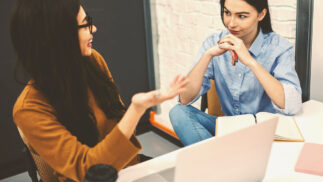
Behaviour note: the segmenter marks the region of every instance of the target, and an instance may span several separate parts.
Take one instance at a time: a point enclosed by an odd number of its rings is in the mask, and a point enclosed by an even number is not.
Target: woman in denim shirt
[[[301,108],[301,90],[299,80],[295,68],[295,64],[294,47],[285,39],[272,31],[270,16],[267,0],[220,0],[222,20],[226,28],[220,33],[213,34],[205,40],[190,71],[187,76],[189,81],[179,98],[180,104],[176,105],[170,112],[170,116],[171,122],[176,133],[184,145],[189,145],[214,136],[216,116],[209,115],[191,106],[199,97],[207,92],[211,88],[210,79],[214,79],[223,112],[227,115],[236,115],[261,112],[281,113],[287,115],[295,115]]]

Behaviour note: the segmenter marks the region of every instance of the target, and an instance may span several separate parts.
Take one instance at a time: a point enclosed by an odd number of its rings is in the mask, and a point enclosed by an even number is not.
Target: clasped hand
[[[238,60],[239,59],[243,65],[249,66],[251,63],[253,59],[243,41],[239,38],[231,34],[229,34],[222,38],[218,43],[218,44],[209,49],[208,52],[212,57],[215,56],[219,56],[223,54],[227,51],[228,51],[231,53],[232,57],[232,65],[236,65],[235,64]]]

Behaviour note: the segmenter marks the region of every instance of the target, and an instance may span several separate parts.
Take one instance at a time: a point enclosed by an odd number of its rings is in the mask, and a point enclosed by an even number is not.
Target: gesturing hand
[[[157,90],[152,91],[143,93],[139,93],[135,94],[132,98],[132,102],[136,108],[140,109],[145,110],[151,107],[159,104],[169,99],[173,98],[177,95],[180,94],[187,83],[187,79],[183,76],[177,75],[172,82],[168,87]]]

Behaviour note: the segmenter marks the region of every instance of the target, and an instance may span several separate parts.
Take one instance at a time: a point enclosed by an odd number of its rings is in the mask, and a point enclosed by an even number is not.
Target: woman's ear
[[[262,10],[258,15],[258,20],[259,22],[263,20],[267,13],[267,9],[266,8]]]

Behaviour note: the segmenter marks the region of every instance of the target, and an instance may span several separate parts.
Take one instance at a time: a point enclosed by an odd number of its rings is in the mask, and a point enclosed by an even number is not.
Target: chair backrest
[[[56,174],[55,176],[55,171],[48,165],[30,145],[27,139],[20,129],[18,128],[19,133],[23,141],[29,150],[32,157],[35,163],[40,177],[42,181],[47,182],[60,182]]]
[[[26,163],[28,173],[32,181],[33,182],[39,182],[37,174],[37,168],[32,156],[31,155],[31,154],[27,146],[25,144],[24,147],[22,151],[23,152]]]
[[[224,116],[224,112],[222,111],[220,101],[218,97],[214,82],[214,80],[210,80],[211,82],[211,87],[209,91],[207,93],[207,102],[208,114],[216,116]]]

